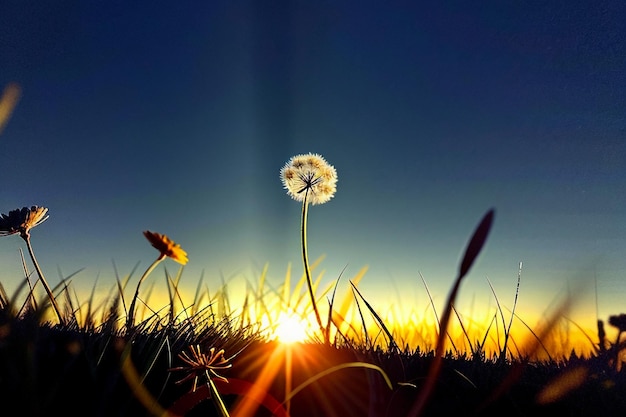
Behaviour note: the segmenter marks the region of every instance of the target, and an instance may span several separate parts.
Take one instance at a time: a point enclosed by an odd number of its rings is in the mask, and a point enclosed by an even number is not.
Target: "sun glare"
[[[306,330],[309,324],[296,315],[287,313],[282,313],[279,317],[276,325],[273,331],[273,337],[278,341],[282,343],[293,343],[302,342],[308,339],[308,335]]]

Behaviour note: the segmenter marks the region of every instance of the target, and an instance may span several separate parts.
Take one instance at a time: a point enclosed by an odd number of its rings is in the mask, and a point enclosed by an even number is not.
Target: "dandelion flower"
[[[326,203],[333,197],[336,191],[337,175],[336,169],[331,165],[319,154],[308,153],[294,156],[283,167],[280,172],[281,179],[288,195],[297,201],[305,201],[305,199],[313,205]]]
[[[337,174],[335,168],[331,165],[319,154],[308,153],[294,156],[280,169],[280,174],[284,188],[287,190],[287,194],[295,200],[302,202],[301,232],[301,240],[304,269],[311,302],[318,324],[326,342],[328,342],[328,329],[323,326],[314,295],[307,253],[307,219],[308,205],[322,204],[330,200],[336,192]]]
[[[140,286],[145,279],[160,262],[167,257],[169,257],[184,266],[188,261],[187,254],[180,246],[165,235],[149,231],[142,232],[151,245],[160,252],[159,255],[146,270],[138,281],[137,285],[128,313],[126,325],[128,332],[132,327],[134,322],[135,306],[139,293]]]
[[[4,214],[1,214],[0,221],[0,236],[6,236],[20,233],[23,238],[28,237],[31,229],[39,225],[49,218],[48,209],[49,208],[32,205],[30,208],[26,207],[10,211],[8,215]]]
[[[155,248],[160,252],[162,257],[169,257],[180,264],[184,265],[188,262],[187,253],[177,244],[168,237],[168,236],[154,232],[148,231],[142,232],[154,248]]]
[[[10,211],[8,215],[4,214],[0,214],[0,236],[7,236],[17,234],[25,241],[30,255],[40,280],[45,290],[61,324],[65,323],[53,293],[44,276],[38,263],[33,250],[30,237],[30,230],[39,225],[49,218],[48,208],[34,205],[29,208],[27,207]]]
[[[209,378],[213,377],[221,380],[227,382],[226,378],[218,374],[217,371],[227,369],[233,367],[224,356],[224,349],[216,351],[215,347],[210,348],[208,354],[202,353],[199,345],[193,346],[192,344],[189,349],[191,353],[183,352],[177,356],[189,366],[183,366],[169,369],[172,371],[182,371],[187,372],[186,376],[176,382],[177,385],[194,378],[193,391],[196,392],[198,379],[202,376]]]
[[[233,366],[228,362],[233,358],[228,359],[224,357],[224,349],[216,351],[215,347],[209,348],[209,354],[202,353],[199,345],[194,346],[190,345],[190,354],[183,352],[177,356],[188,366],[183,366],[169,369],[169,371],[184,371],[188,374],[180,380],[176,381],[176,384],[181,384],[193,378],[193,385],[192,392],[196,391],[198,384],[198,380],[203,376],[209,389],[211,398],[217,410],[222,417],[229,417],[229,414],[213,380],[213,378],[228,382],[226,378],[218,374],[217,371],[227,369]]]

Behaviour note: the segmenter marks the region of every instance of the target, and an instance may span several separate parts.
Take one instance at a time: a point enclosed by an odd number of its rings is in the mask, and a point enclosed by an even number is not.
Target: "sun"
[[[283,312],[279,316],[273,331],[273,335],[274,339],[282,343],[288,344],[302,342],[306,341],[309,337],[307,333],[307,329],[309,325],[307,322],[295,314]]]

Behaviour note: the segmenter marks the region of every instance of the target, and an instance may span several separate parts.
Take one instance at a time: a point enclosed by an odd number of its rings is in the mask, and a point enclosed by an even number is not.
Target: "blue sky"
[[[382,311],[394,300],[420,307],[428,304],[419,276],[421,272],[439,303],[445,299],[467,239],[486,210],[496,208],[494,227],[480,259],[461,289],[463,300],[491,298],[487,277],[504,301],[512,300],[519,261],[523,261],[520,306],[537,313],[572,282],[590,282],[579,309],[595,314],[593,280],[597,280],[600,318],[623,311],[620,303],[626,294],[626,103],[625,6],[619,1],[581,2],[442,2],[416,5],[411,2],[280,2],[224,1],[179,3],[163,2],[66,2],[61,4],[8,1],[0,6],[0,86],[16,81],[22,88],[20,101],[0,137],[0,212],[35,204],[49,207],[50,219],[33,231],[33,245],[50,282],[84,268],[72,281],[81,288],[113,286],[113,260],[123,276],[139,261],[141,272],[157,255],[142,235],[143,229],[167,234],[189,253],[183,281],[194,289],[203,270],[209,285],[218,285],[221,276],[246,275],[253,281],[267,261],[272,282],[281,283],[290,262],[296,275],[301,272],[299,229],[300,204],[286,196],[277,173],[295,153],[320,152],[338,170],[338,194],[327,204],[312,207],[309,216],[309,257],[324,255],[325,283],[334,280],[346,266],[345,278],[370,265],[360,287]],[[1,283],[10,289],[21,277],[17,237],[0,238]],[[167,269],[174,272],[178,265],[168,260]]]

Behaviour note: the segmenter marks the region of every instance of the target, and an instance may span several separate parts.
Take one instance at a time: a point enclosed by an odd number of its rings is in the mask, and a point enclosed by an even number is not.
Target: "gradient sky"
[[[520,260],[523,264],[518,313],[540,313],[573,282],[589,283],[576,306],[595,322],[594,279],[597,283],[600,318],[626,311],[626,22],[626,5],[621,1],[431,2],[378,2],[290,1],[262,2],[232,0],[200,2],[69,2],[3,1],[0,5],[0,87],[15,81],[22,89],[20,101],[0,137],[0,212],[31,205],[48,206],[50,218],[31,233],[35,252],[51,284],[84,267],[73,279],[73,286],[89,291],[95,282],[108,290],[114,283],[113,260],[122,276],[140,262],[136,278],[158,255],[141,233],[144,229],[164,233],[182,245],[190,257],[182,281],[194,290],[203,270],[209,286],[218,286],[221,277],[244,275],[254,282],[267,261],[271,283],[280,285],[291,262],[295,277],[302,272],[299,241],[300,204],[285,195],[278,171],[293,154],[318,152],[337,168],[339,180],[336,198],[309,211],[309,253],[312,260],[325,253],[323,283],[332,282],[346,266],[342,288],[366,264],[370,268],[358,287],[379,311],[398,301],[422,309],[429,308],[420,272],[438,303],[442,303],[456,274],[459,258],[472,231],[488,208],[496,208],[495,223],[483,253],[462,286],[459,306],[475,297],[481,303],[493,302],[488,278],[504,304],[511,307]],[[18,252],[23,240],[13,236],[0,239],[1,282],[10,290],[22,277]],[[169,259],[163,265],[174,273],[179,266]],[[151,279],[161,283],[163,267]]]

